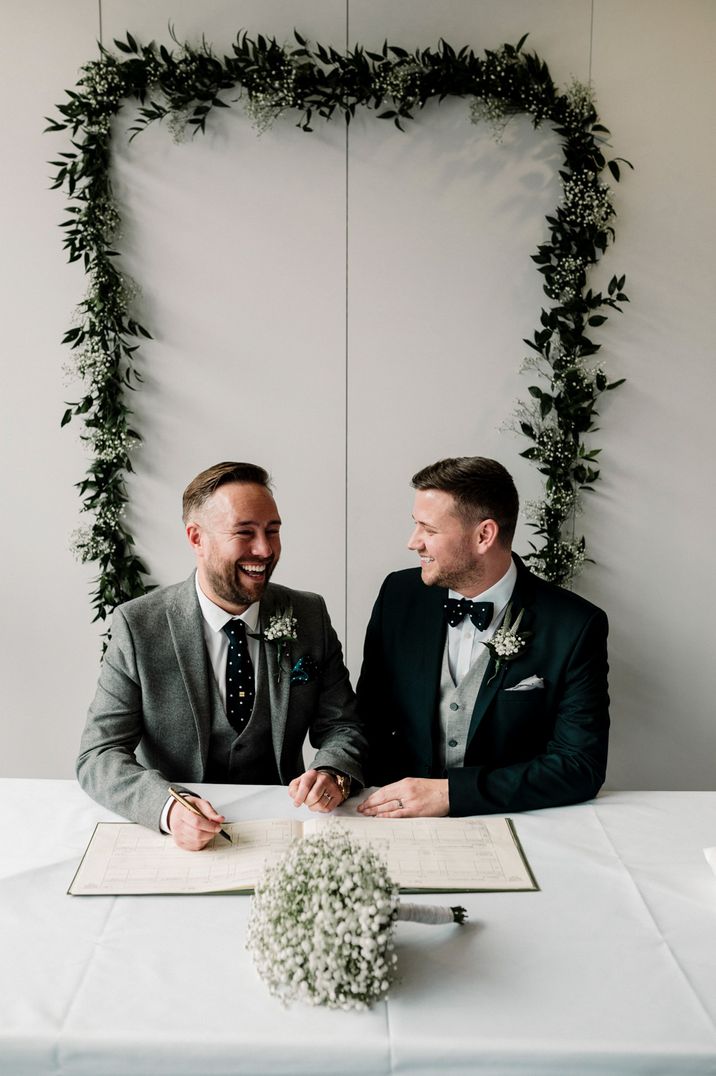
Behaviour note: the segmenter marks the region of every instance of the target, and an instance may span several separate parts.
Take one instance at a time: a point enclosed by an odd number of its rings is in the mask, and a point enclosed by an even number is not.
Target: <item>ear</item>
[[[202,533],[200,525],[195,522],[191,522],[186,525],[185,531],[188,541],[192,549],[196,555],[199,555],[202,548]]]
[[[480,555],[484,555],[499,542],[499,526],[495,520],[487,518],[475,526],[475,546],[476,550]]]

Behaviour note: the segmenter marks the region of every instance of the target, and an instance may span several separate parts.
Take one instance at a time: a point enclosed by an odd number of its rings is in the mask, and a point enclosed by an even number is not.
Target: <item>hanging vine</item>
[[[548,122],[562,143],[561,200],[553,215],[546,216],[548,236],[532,256],[543,278],[546,298],[524,367],[539,382],[528,386],[529,399],[517,403],[517,425],[530,444],[521,454],[535,464],[544,478],[544,497],[525,506],[537,540],[526,558],[543,577],[558,583],[570,583],[588,555],[585,537],[573,533],[581,495],[599,480],[598,449],[585,441],[594,426],[599,398],[624,380],[611,381],[595,357],[601,346],[591,336],[625,300],[624,277],[612,276],[605,293],[588,288],[588,275],[614,238],[611,190],[602,177],[606,169],[618,182],[623,158],[605,158],[609,130],[599,122],[591,88],[576,81],[559,93],[543,60],[523,50],[525,39],[478,56],[467,45],[457,51],[443,40],[436,49],[407,50],[387,43],[375,53],[359,46],[346,54],[295,35],[295,45],[284,46],[262,35],[238,34],[230,54],[219,59],[209,46],[139,44],[131,34],[82,68],[80,79],[46,130],[71,133],[71,147],[54,159],[54,187],[64,189],[70,202],[62,227],[68,260],[83,262],[89,287],[63,340],[72,349],[74,372],[84,385],[81,398],[67,406],[61,425],[79,417],[91,458],[85,477],[78,484],[82,509],[92,521],[73,536],[79,559],[99,566],[93,600],[95,619],[105,619],[117,604],[150,590],[147,569],[133,552],[134,542],[122,515],[127,502],[126,476],[132,471],[131,451],[142,439],[132,424],[128,396],[142,381],[135,364],[137,347],[151,333],[131,315],[135,286],[117,269],[114,241],[120,221],[110,182],[111,121],[128,99],[136,100],[136,113],[128,132],[133,139],[151,124],[165,120],[176,140],[204,131],[213,109],[232,107],[237,94],[256,130],[264,131],[284,112],[295,112],[298,126],[308,133],[317,119],[328,121],[338,112],[348,124],[362,106],[400,130],[431,100],[454,96],[467,99],[472,123],[489,122],[498,139],[512,114],[527,113],[535,127]]]

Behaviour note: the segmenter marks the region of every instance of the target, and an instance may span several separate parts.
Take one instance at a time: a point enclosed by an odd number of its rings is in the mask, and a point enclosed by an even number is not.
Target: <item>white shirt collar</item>
[[[508,571],[496,583],[483,592],[466,600],[477,601],[491,601],[494,605],[494,617],[499,616],[508,603],[512,594],[517,577],[517,570],[514,560],[511,561]],[[455,590],[449,589],[449,598],[460,599],[466,597]]]
[[[209,599],[202,590],[198,578],[198,573],[195,573],[195,585],[200,608],[205,621],[213,631],[218,633],[229,620],[233,619],[233,615]],[[260,606],[260,602],[254,602],[238,617],[244,621],[248,630],[255,632],[258,624]]]

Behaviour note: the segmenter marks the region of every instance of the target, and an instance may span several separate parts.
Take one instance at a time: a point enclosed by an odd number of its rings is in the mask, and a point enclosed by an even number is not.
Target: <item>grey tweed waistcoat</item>
[[[491,656],[486,646],[480,648],[468,672],[458,684],[454,684],[448,661],[448,642],[446,637],[441,670],[439,717],[434,755],[437,774],[444,776],[448,768],[463,767],[470,724],[477,696]]]

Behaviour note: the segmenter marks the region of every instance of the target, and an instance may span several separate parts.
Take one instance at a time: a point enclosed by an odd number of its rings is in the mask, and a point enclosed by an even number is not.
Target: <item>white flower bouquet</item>
[[[398,889],[389,876],[385,863],[371,846],[353,840],[337,826],[328,826],[323,833],[295,842],[256,887],[249,925],[247,947],[271,993],[286,1003],[297,1000],[311,1004],[346,1009],[365,1009],[385,996],[395,976],[396,957],[392,938],[395,922],[400,919],[431,923],[465,922],[465,909],[400,903]]]

